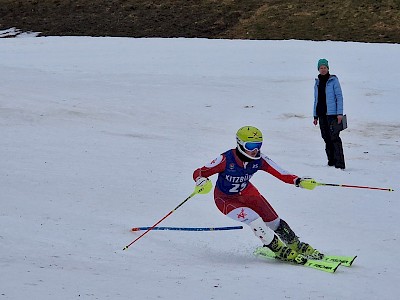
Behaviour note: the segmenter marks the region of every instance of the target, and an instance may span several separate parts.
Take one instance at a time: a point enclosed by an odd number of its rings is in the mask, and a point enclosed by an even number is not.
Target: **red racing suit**
[[[259,170],[267,172],[284,182],[290,184],[294,184],[298,176],[290,173],[281,168],[264,154],[262,154],[260,159],[244,162],[240,160],[236,153],[236,149],[231,149],[222,154],[210,163],[202,167],[195,170],[193,174],[194,181],[199,177],[209,177],[215,174],[219,174],[214,191],[214,197],[215,203],[218,208],[223,214],[227,215],[232,211],[239,208],[249,208],[255,212],[262,218],[264,222],[271,222],[277,219],[278,215],[270,204],[250,182],[251,177]],[[240,221],[240,214],[236,217]]]

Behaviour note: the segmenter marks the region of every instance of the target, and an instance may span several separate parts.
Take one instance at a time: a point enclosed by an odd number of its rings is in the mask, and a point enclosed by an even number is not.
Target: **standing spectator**
[[[325,143],[325,149],[329,166],[336,166],[334,168],[345,169],[345,164],[341,138],[339,137],[340,131],[340,126],[343,116],[343,96],[339,80],[336,75],[331,75],[329,72],[329,65],[327,59],[320,59],[318,63],[319,76],[315,79],[314,94],[314,125],[317,125],[319,120],[321,135]]]

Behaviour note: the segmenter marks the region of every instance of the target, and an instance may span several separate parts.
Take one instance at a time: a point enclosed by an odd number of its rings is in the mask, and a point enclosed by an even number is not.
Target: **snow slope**
[[[0,215],[0,299],[231,299],[396,299],[400,270],[399,203],[398,199],[400,159],[399,82],[400,74],[399,45],[300,41],[246,41],[191,39],[147,39],[68,37],[44,37],[19,39],[0,39],[0,141],[0,185],[2,193]],[[185,199],[193,190],[192,172],[235,145],[235,132],[243,125],[255,125],[263,131],[265,139],[263,151],[281,166],[300,176],[311,176],[322,182],[395,188],[393,193],[363,189],[320,187],[310,192],[285,184],[261,171],[251,180],[301,238],[323,251],[339,255],[359,255],[353,267],[340,269],[333,274],[256,258],[251,253],[260,243],[247,226],[242,230],[218,232],[151,232],[125,251],[121,249],[139,235],[129,231],[132,226],[151,226]],[[313,87],[317,60],[323,56],[330,61],[331,73],[338,75],[342,85],[349,128],[342,133],[347,169],[342,171],[327,167],[320,130],[312,125]],[[228,226],[239,225],[217,211],[211,194],[196,196],[177,210],[160,225],[167,226]]]

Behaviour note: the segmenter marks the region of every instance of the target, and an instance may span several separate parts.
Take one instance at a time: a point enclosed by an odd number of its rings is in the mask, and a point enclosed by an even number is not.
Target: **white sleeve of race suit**
[[[220,156],[216,158],[209,163],[205,165],[205,167],[210,169],[216,166],[221,163],[224,157],[222,156],[224,155],[220,155]]]
[[[281,174],[283,175],[287,175],[291,174],[291,173],[282,168],[272,160],[266,155],[262,153],[261,156],[269,165]]]

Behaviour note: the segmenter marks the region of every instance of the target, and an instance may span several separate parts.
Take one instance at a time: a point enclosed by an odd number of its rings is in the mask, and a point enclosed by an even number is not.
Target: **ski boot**
[[[307,243],[301,242],[298,239],[298,241],[292,244],[288,244],[288,248],[289,247],[295,251],[302,254],[307,257],[313,259],[319,260],[323,259],[324,255],[317,250],[315,249]]]
[[[300,241],[293,231],[285,221],[281,219],[278,227],[275,232],[286,244],[289,248],[309,258],[319,260],[323,258],[324,254],[320,253],[319,251],[315,249],[307,243],[301,242]]]
[[[307,262],[307,258],[303,255],[288,247],[275,235],[272,241],[269,245],[265,245],[264,247],[268,247],[271,251],[273,251],[277,259],[278,259],[299,264],[304,264]]]

